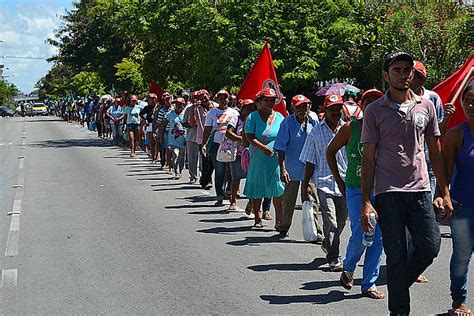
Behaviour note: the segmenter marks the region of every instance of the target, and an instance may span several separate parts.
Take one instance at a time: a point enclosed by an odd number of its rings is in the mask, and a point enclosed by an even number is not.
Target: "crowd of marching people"
[[[241,191],[249,201],[243,211],[254,219],[254,228],[260,228],[270,220],[281,238],[288,237],[299,191],[303,202],[316,200],[311,205],[315,236],[313,242],[321,245],[331,271],[339,272],[341,285],[348,290],[354,286],[354,272],[363,255],[364,261],[361,288],[362,295],[375,299],[383,299],[386,295],[376,287],[384,249],[386,256],[389,311],[394,314],[407,315],[410,311],[409,287],[415,282],[428,282],[422,274],[438,254],[441,242],[438,222],[450,222],[453,247],[450,267],[452,307],[451,315],[472,315],[467,306],[467,284],[469,264],[474,246],[474,187],[471,182],[474,171],[474,80],[466,85],[461,96],[461,102],[467,121],[447,131],[447,123],[455,108],[449,103],[443,107],[440,96],[424,87],[427,75],[424,65],[402,51],[385,55],[383,63],[383,76],[388,85],[387,93],[370,88],[361,95],[349,87],[342,95],[330,94],[325,97],[323,106],[313,113],[310,98],[300,94],[291,98],[291,115],[285,117],[274,109],[277,92],[270,88],[264,88],[251,99],[239,100],[224,89],[212,96],[205,88],[175,98],[166,92],[159,98],[154,92],[144,96],[124,93],[122,97],[103,96],[97,100],[66,102],[59,107],[69,122],[75,121],[97,131],[99,137],[112,139],[113,144],[128,144],[132,159],[140,149],[149,154],[150,162],[165,170],[177,180],[182,178],[185,165],[189,171],[189,182],[208,190],[215,188],[216,206],[228,205],[228,211],[239,211],[236,201]],[[349,217],[351,235],[346,249],[342,251],[340,238]],[[269,211],[273,203],[274,215]]]

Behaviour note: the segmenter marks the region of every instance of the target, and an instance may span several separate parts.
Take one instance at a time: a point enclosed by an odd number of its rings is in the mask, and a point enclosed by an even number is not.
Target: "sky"
[[[55,31],[62,24],[60,16],[65,14],[66,10],[72,9],[73,4],[73,0],[0,0],[0,63],[6,66],[3,74],[8,82],[15,84],[19,90],[25,93],[30,93],[39,79],[44,76],[51,67],[53,63],[49,63],[44,59],[54,56],[57,50],[46,42],[47,38],[53,38]],[[3,56],[28,57],[34,57],[39,59],[6,58]]]

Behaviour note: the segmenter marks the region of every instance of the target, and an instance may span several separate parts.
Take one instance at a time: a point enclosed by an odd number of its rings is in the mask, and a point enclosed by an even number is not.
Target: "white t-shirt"
[[[216,131],[214,138],[214,142],[219,144],[223,141],[227,128],[228,123],[230,122],[233,117],[236,117],[240,114],[234,109],[230,108],[223,110],[216,108],[212,108],[207,114],[205,123],[205,127],[212,126],[211,132]]]

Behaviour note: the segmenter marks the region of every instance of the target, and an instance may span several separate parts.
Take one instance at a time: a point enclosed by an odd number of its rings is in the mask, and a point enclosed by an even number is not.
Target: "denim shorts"
[[[238,180],[245,179],[247,175],[247,173],[242,169],[241,164],[241,156],[239,155],[237,155],[236,161],[230,162],[230,170],[232,178],[232,180]]]
[[[127,124],[127,131],[138,131],[140,127],[140,125],[135,123],[131,123],[133,124]]]

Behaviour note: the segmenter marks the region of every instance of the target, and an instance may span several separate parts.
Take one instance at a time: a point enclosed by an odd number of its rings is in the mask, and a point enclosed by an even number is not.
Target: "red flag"
[[[437,85],[432,89],[439,94],[444,104],[452,101],[454,97],[460,88],[464,80],[469,74],[471,71],[470,77],[474,76],[472,75],[471,69],[474,65],[474,54],[467,59],[467,60],[462,67],[457,70],[449,77]],[[455,126],[467,120],[466,119],[460,102],[461,96],[459,95],[454,104],[456,111],[450,119],[448,123],[448,128]]]
[[[274,109],[279,112],[285,117],[288,116],[284,99],[279,87],[277,78],[270,50],[268,46],[269,42],[268,38],[264,46],[254,65],[251,69],[243,83],[237,96],[237,98],[242,100],[247,99],[255,99],[256,94],[261,90],[268,87],[274,89],[278,96],[276,100]]]
[[[149,85],[149,92],[151,93],[155,93],[157,96],[159,101],[161,99],[164,92],[164,91],[154,80],[150,80]]]

